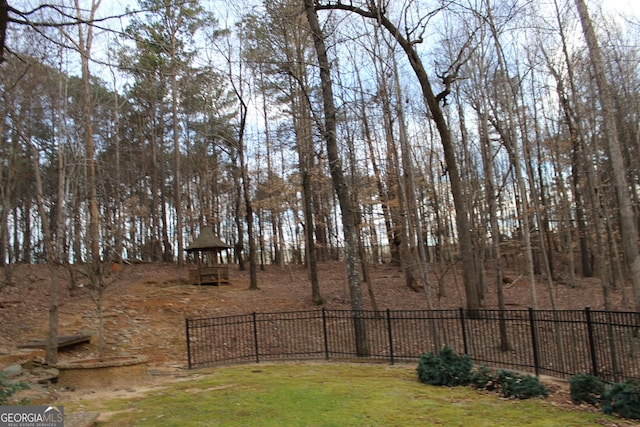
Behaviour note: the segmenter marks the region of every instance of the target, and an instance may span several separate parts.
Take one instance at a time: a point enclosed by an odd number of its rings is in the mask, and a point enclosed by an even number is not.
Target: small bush
[[[26,388],[27,386],[24,382],[19,382],[17,383],[9,381],[4,373],[0,372],[0,405],[8,405],[9,397],[17,392]]]
[[[499,390],[504,397],[523,399],[548,395],[548,389],[540,383],[539,379],[530,375],[521,375],[510,371],[500,370],[495,373],[486,366],[482,366],[474,371],[470,357],[466,355],[458,355],[450,347],[445,347],[437,354],[429,352],[422,355],[417,369],[419,380],[423,383],[431,385],[450,386],[470,385],[478,389],[484,389],[490,391]]]
[[[429,352],[422,355],[417,370],[419,380],[423,383],[431,385],[450,386],[455,386],[466,385],[470,383],[472,372],[472,363],[469,355],[459,355],[447,346],[440,350],[439,355]]]
[[[497,385],[496,373],[492,370],[486,366],[483,365],[473,371],[470,381],[471,386],[477,389],[484,390],[492,391],[496,389],[498,384]]]
[[[602,411],[607,414],[611,414],[616,413],[623,418],[640,419],[640,381],[629,380],[624,383],[618,383],[613,385],[609,390],[605,392],[602,398]]]
[[[599,403],[605,390],[605,384],[601,379],[589,374],[578,374],[571,377],[569,381],[571,398],[574,404],[586,403],[591,405],[595,405]]]
[[[539,378],[528,375],[520,375],[514,372],[502,370],[497,372],[497,380],[501,392],[504,397],[510,397],[520,399],[525,399],[548,395],[548,391],[546,387],[540,383]]]

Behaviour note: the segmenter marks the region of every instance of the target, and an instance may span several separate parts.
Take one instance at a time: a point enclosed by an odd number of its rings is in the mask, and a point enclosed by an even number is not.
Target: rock
[[[18,364],[11,364],[4,368],[2,371],[7,378],[14,378],[22,374],[23,372],[23,368]]]
[[[44,369],[43,372],[48,375],[55,376],[55,377],[59,376],[59,370],[56,368],[46,368],[48,369]]]

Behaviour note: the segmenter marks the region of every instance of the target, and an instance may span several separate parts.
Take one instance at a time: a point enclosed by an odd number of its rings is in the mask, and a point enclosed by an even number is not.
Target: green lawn
[[[141,397],[103,401],[78,401],[64,404],[66,413],[91,410],[112,413],[110,419],[99,426],[279,426],[466,426],[601,426],[598,420],[616,420],[601,414],[562,409],[538,399],[524,401],[504,400],[493,394],[483,394],[466,387],[451,388],[427,386],[418,382],[414,368],[403,366],[327,363],[284,363],[280,364],[259,364],[201,370],[194,380],[170,383]]]

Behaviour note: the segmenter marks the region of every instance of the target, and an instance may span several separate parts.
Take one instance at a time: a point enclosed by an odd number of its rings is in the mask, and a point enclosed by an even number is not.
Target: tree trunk
[[[318,276],[318,253],[315,240],[316,228],[314,217],[313,190],[311,172],[314,166],[313,129],[311,111],[306,84],[308,79],[304,57],[304,47],[299,43],[291,46],[294,51],[290,58],[295,65],[291,73],[295,75],[289,80],[289,87],[292,93],[291,100],[292,115],[295,133],[298,162],[301,178],[303,202],[304,228],[306,264],[311,285],[311,297],[313,305],[320,305],[324,302],[321,294]]]
[[[294,114],[294,126],[296,130],[296,134],[298,157],[302,183],[305,243],[306,263],[308,269],[311,286],[313,304],[317,305],[321,305],[323,301],[320,291],[318,276],[317,257],[317,253],[315,245],[315,240],[313,210],[313,204],[312,200],[313,194],[310,172],[313,166],[313,132],[309,115],[309,107],[304,96],[300,96],[298,89],[296,98],[294,111],[298,111],[298,115]]]
[[[480,141],[486,189],[485,191],[487,202],[489,206],[489,213],[491,233],[491,243],[493,258],[494,276],[495,276],[499,310],[501,310],[499,326],[500,334],[500,349],[503,351],[509,351],[511,347],[508,336],[506,320],[503,317],[503,312],[506,308],[506,303],[503,288],[503,275],[500,242],[500,231],[498,219],[498,210],[497,197],[495,187],[493,153],[489,136],[487,112],[487,105],[483,105],[482,111],[478,112],[480,124]],[[483,104],[486,104],[486,99],[483,93]]]
[[[547,206],[544,194],[544,189],[541,172],[538,173],[540,185],[540,194],[536,186],[536,180],[532,163],[532,156],[529,147],[530,143],[526,135],[527,121],[525,115],[525,109],[521,108],[520,125],[523,142],[523,150],[528,179],[530,183],[530,191],[533,202],[533,208],[535,215],[535,225],[538,231],[538,239],[542,256],[548,288],[552,311],[557,309],[554,287],[555,276],[553,270],[553,265],[551,261],[553,248],[549,231]],[[540,140],[539,131],[536,120],[534,118],[536,139],[536,146],[540,151]],[[538,166],[543,162],[538,150]],[[534,103],[533,111],[537,116],[537,108]],[[520,101],[524,106],[524,98]],[[536,91],[532,87],[532,92]],[[541,205],[543,210],[545,211],[541,211]]]
[[[620,143],[618,137],[613,102],[609,89],[599,44],[584,0],[575,0],[587,45],[589,50],[591,63],[594,71],[603,118],[603,126],[610,159],[621,226],[623,231],[622,236],[627,261],[634,294],[636,311],[640,311],[640,250],[638,246],[638,228],[631,200]]]
[[[361,113],[361,119],[363,123],[363,138],[367,145],[369,158],[374,176],[377,191],[380,202],[383,215],[386,233],[389,241],[391,244],[393,233],[389,205],[388,194],[384,187],[382,179],[382,175],[377,161],[373,143],[373,139],[370,128],[368,115],[365,109],[364,99],[361,99],[360,103]],[[357,73],[359,84],[361,88],[361,93],[364,93],[359,73]],[[375,261],[380,262],[380,253]],[[375,226],[371,226],[374,233],[375,231]],[[392,243],[390,246],[393,247]]]
[[[245,147],[241,147],[240,162],[241,160],[241,168],[243,176],[242,182],[243,194],[245,202],[245,217],[247,225],[247,233],[249,244],[249,263],[250,283],[249,290],[258,290],[257,271],[257,254],[253,223],[253,210],[249,190],[250,184],[243,153]]]
[[[409,254],[409,259],[412,264],[417,266],[418,280],[425,294],[428,309],[433,309],[433,306],[430,289],[428,283],[428,270],[422,222],[417,203],[420,198],[418,197],[415,180],[414,164],[405,119],[403,103],[399,101],[403,98],[400,87],[400,78],[397,63],[394,56],[393,60],[396,96],[396,111],[398,120],[402,170],[404,171],[404,180],[405,186],[404,190],[406,207],[406,211],[408,243],[410,248]],[[413,253],[413,247],[416,247],[416,254]]]
[[[122,176],[121,175],[121,159],[120,136],[120,111],[119,107],[120,97],[117,90],[117,82],[114,74],[113,90],[114,102],[114,124],[115,162],[115,205],[114,222],[115,220],[114,252],[115,262],[122,262],[124,238],[123,237],[124,230],[123,207],[121,189]]]
[[[184,266],[183,241],[183,231],[182,204],[181,195],[182,191],[181,164],[180,139],[178,121],[178,91],[176,69],[171,72],[171,102],[173,143],[174,161],[174,200],[176,216],[176,224],[177,256],[177,262],[179,267]],[[175,56],[175,50],[171,53]]]
[[[41,221],[41,229],[44,248],[44,253],[47,264],[49,268],[50,276],[48,315],[48,334],[46,346],[46,362],[51,365],[55,365],[58,360],[58,312],[59,286],[58,281],[54,274],[53,267],[55,256],[52,237],[50,233],[49,218],[45,208],[42,179],[40,170],[38,149],[28,136],[24,133],[19,124],[16,129],[23,141],[28,145],[34,170],[35,184],[35,195],[38,211]],[[14,120],[14,123],[18,124],[20,121]]]
[[[0,176],[1,180],[0,193],[2,204],[0,208],[0,266],[5,266],[5,274],[11,276],[11,268],[10,264],[14,261],[18,254],[9,246],[9,236],[11,228],[9,228],[9,215],[12,209],[12,205],[11,200],[13,199],[16,188],[18,174],[16,162],[17,158],[17,153],[18,137],[14,134],[11,143],[10,155],[8,159],[3,159],[6,163],[6,171]],[[0,121],[0,134],[5,134],[5,120]],[[18,227],[14,226],[12,231],[16,232]],[[11,285],[12,281],[8,278],[7,283]],[[3,108],[3,117],[7,113]],[[9,264],[5,263],[8,257]]]
[[[467,298],[467,308],[472,309],[482,308],[482,303],[478,279],[479,275],[475,267],[473,253],[473,245],[469,215],[458,166],[456,160],[455,149],[449,127],[440,105],[439,100],[434,93],[427,73],[413,42],[405,38],[402,33],[386,16],[383,10],[379,10],[372,2],[369,6],[371,10],[364,10],[349,4],[339,3],[321,4],[316,5],[318,10],[331,9],[337,9],[349,11],[374,20],[391,34],[405,52],[412,68],[420,84],[424,102],[429,111],[439,133],[449,176],[456,214],[455,220],[460,244],[460,255],[462,263],[465,290]]]
[[[247,236],[249,244],[249,265],[250,281],[249,290],[258,290],[257,269],[257,251],[255,239],[254,225],[253,223],[254,219],[253,208],[250,191],[250,180],[245,159],[244,135],[246,123],[246,118],[248,109],[239,90],[236,90],[236,94],[240,103],[240,122],[238,140],[238,148],[242,181],[243,198],[245,203],[245,217],[247,228]]]
[[[406,236],[406,227],[405,223],[406,215],[404,215],[406,203],[402,203],[403,195],[400,185],[400,175],[396,144],[393,132],[394,121],[392,113],[391,98],[385,76],[383,71],[379,80],[377,89],[380,93],[386,148],[387,171],[386,175],[387,185],[387,200],[398,202],[393,204],[388,203],[390,225],[388,237],[390,244],[391,259],[393,264],[397,264],[404,274],[407,287],[416,291],[415,278],[412,267],[409,262],[408,240]]]
[[[92,25],[87,25],[85,34],[83,25],[78,25],[78,48],[81,55],[82,104],[82,113],[84,132],[84,138],[86,169],[86,182],[89,207],[89,226],[88,245],[89,253],[87,257],[87,274],[90,290],[95,301],[99,319],[98,331],[99,339],[99,357],[102,358],[104,354],[104,330],[102,298],[104,290],[101,261],[99,217],[95,163],[95,144],[94,144],[91,90],[91,76],[89,66],[93,37],[93,29]],[[101,0],[92,0],[89,19],[93,20]],[[76,11],[79,19],[83,12],[76,2]]]
[[[81,55],[82,97],[82,113],[84,132],[84,144],[85,150],[87,195],[89,206],[89,236],[88,240],[89,254],[88,261],[94,264],[100,262],[100,255],[99,214],[98,210],[96,177],[95,164],[95,147],[93,139],[93,131],[91,111],[91,91],[89,63],[93,35],[92,26],[87,26],[86,40],[83,30],[83,26],[79,26],[79,43],[78,45]],[[97,7],[94,2],[92,6],[92,17]],[[82,13],[78,10],[78,14]]]
[[[342,223],[345,242],[345,256],[351,305],[353,312],[354,327],[356,340],[356,355],[365,356],[369,354],[367,337],[366,322],[363,317],[364,303],[360,280],[358,246],[358,235],[356,227],[355,212],[351,201],[350,192],[345,179],[340,159],[336,137],[336,115],[330,71],[330,67],[323,35],[314,6],[314,0],[304,0],[305,11],[313,38],[320,70],[325,123],[324,124],[323,135],[327,148],[328,159],[333,183],[340,205],[342,216]]]
[[[245,271],[246,267],[243,253],[244,249],[244,227],[242,217],[242,185],[241,176],[242,178],[241,168],[238,164],[238,154],[234,153],[231,157],[232,159],[233,173],[232,173],[235,191],[234,206],[234,210],[233,214],[236,224],[237,234],[234,246],[234,251],[237,262],[238,262],[240,271]]]
[[[563,80],[558,71],[551,65],[551,61],[547,60],[549,69],[556,82],[556,90],[572,144],[571,181],[571,188],[575,209],[575,216],[577,227],[577,238],[580,251],[582,277],[592,277],[594,273],[592,268],[591,255],[588,243],[588,234],[586,222],[585,204],[581,189],[582,175],[582,166],[581,153],[584,143],[578,121],[574,119],[575,115],[568,98]],[[569,84],[572,89],[572,93],[574,100],[576,94],[574,84],[575,80],[566,38],[557,1],[553,1],[555,9],[563,55],[567,69]],[[579,108],[576,103],[575,108]]]
[[[502,101],[506,104],[507,112],[506,126],[494,119],[493,124],[500,135],[507,150],[516,175],[517,193],[519,197],[516,201],[519,216],[521,220],[520,226],[524,247],[524,254],[529,285],[531,307],[537,309],[537,296],[534,265],[532,254],[528,195],[522,169],[520,150],[515,133],[516,118],[515,107],[515,97],[504,57],[504,52],[499,39],[499,35],[494,23],[490,1],[486,0],[488,18],[492,36],[497,53],[498,69],[499,88],[503,95]],[[494,117],[500,117],[497,113]]]

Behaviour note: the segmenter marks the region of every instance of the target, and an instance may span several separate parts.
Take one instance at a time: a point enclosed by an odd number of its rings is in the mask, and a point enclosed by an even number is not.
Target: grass
[[[93,410],[112,413],[107,422],[100,422],[99,426],[376,426],[436,425],[450,426],[590,426],[603,425],[597,421],[617,419],[600,414],[561,409],[539,399],[523,401],[504,400],[493,394],[483,394],[466,387],[449,388],[428,386],[418,382],[414,367],[399,366],[348,364],[286,363],[236,366],[200,371],[200,375],[192,380],[167,384],[143,396],[102,401],[78,401],[65,404],[65,412]]]

